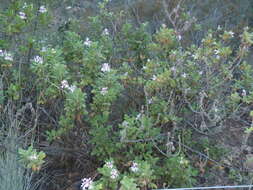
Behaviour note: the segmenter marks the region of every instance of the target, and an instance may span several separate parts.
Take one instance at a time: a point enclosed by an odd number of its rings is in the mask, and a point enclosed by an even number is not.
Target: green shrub
[[[46,113],[48,117],[37,116],[39,136],[49,143],[56,141],[64,145],[71,145],[77,138],[81,145],[87,147],[89,158],[105,165],[98,169],[100,176],[95,180],[93,188],[113,190],[120,186],[120,190],[154,188],[166,185],[172,187],[191,186],[195,184],[197,174],[187,150],[181,148],[180,139],[185,128],[192,127],[192,123],[196,124],[198,132],[207,133],[217,126],[222,125],[229,118],[234,118],[238,115],[248,115],[253,98],[253,72],[252,67],[246,60],[249,50],[253,43],[253,34],[249,28],[245,28],[236,34],[232,31],[220,30],[208,32],[199,44],[183,43],[184,36],[179,35],[179,28],[171,28],[163,25],[153,34],[148,32],[148,23],[143,23],[137,26],[130,22],[124,12],[114,13],[107,9],[107,0],[99,4],[100,10],[98,15],[89,18],[89,31],[83,34],[71,27],[66,31],[61,31],[63,36],[61,40],[52,40],[58,33],[49,34],[45,32],[50,22],[50,4],[40,5],[31,3],[25,4],[22,0],[9,3],[7,9],[1,10],[1,21],[2,32],[7,38],[0,41],[0,71],[2,76],[1,95],[1,102],[3,109],[10,100],[19,108],[26,102],[30,102],[36,107],[37,115]],[[26,151],[20,149],[20,153],[23,160],[32,154],[38,154],[39,159],[35,162],[25,163],[27,167],[39,168],[45,155],[30,148]],[[217,159],[222,154],[209,141],[198,149],[210,148],[210,154]],[[11,155],[4,155],[2,162],[8,167],[16,166],[8,163],[16,161],[5,157]],[[139,165],[135,173],[129,168]],[[14,39],[22,39],[18,47]],[[83,179],[84,185],[92,180]],[[182,22],[188,23],[188,16]],[[6,179],[10,180],[14,177],[9,175]],[[193,140],[189,134],[189,141]]]

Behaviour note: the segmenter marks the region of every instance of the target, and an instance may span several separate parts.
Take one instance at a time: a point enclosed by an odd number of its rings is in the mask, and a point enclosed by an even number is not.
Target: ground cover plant
[[[224,182],[231,184],[251,183],[252,177],[252,132],[253,70],[250,58],[253,41],[253,30],[246,25],[236,30],[221,24],[214,29],[204,30],[182,1],[160,1],[166,21],[157,25],[152,33],[149,22],[134,22],[127,11],[110,9],[111,1],[105,0],[97,3],[98,10],[96,14],[88,18],[84,28],[78,17],[67,20],[60,28],[55,29],[55,20],[57,16],[52,8],[58,6],[59,1],[29,1],[17,0],[8,2],[0,7],[0,75],[0,112],[6,122],[7,109],[14,113],[15,129],[11,122],[1,123],[1,132],[4,136],[0,141],[0,145],[4,148],[0,155],[0,163],[7,167],[0,171],[0,180],[5,180],[3,189],[8,189],[9,180],[17,175],[17,180],[22,184],[34,185],[42,189],[65,189],[77,180],[81,189],[108,190],[143,190],[167,187],[190,187],[196,185],[205,185]],[[4,131],[9,128],[14,131],[15,138],[27,137],[27,142],[13,147],[8,147]],[[235,136],[236,144],[228,147],[227,140],[234,134],[233,130],[241,137]],[[13,176],[8,166],[17,167],[6,161],[19,165]],[[194,33],[203,33],[198,41],[190,36]],[[22,174],[28,175],[29,182],[23,181]],[[67,6],[65,10],[71,10],[72,6]],[[4,176],[6,170],[11,176]],[[48,176],[41,180],[41,176]]]

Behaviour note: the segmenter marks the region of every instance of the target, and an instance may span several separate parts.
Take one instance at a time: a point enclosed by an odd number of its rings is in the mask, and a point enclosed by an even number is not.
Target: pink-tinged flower
[[[117,169],[112,169],[111,172],[111,179],[116,179],[119,175],[119,173]]]
[[[20,18],[24,20],[25,19],[27,18],[25,13],[23,12],[19,12],[18,14]]]
[[[112,169],[113,167],[113,161],[107,161],[105,164],[106,167]]]
[[[133,162],[131,167],[130,168],[131,171],[133,172],[137,172],[139,170],[138,163],[134,162]]]
[[[69,85],[67,80],[63,80],[62,82],[61,80],[61,88],[65,89],[63,88],[69,88]]]
[[[104,63],[102,66],[101,71],[104,72],[110,72],[111,69],[109,64],[108,63]]]
[[[93,185],[93,182],[91,178],[83,178],[82,180],[81,189],[84,190],[88,190],[92,189]]]
[[[46,13],[47,11],[46,7],[43,5],[41,7],[40,5],[39,12],[42,13]]]

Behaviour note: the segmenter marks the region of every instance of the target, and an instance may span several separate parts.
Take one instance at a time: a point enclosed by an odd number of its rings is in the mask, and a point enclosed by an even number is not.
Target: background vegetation
[[[253,17],[252,13],[253,5],[250,0],[226,1],[201,0],[197,1],[171,0],[150,0],[58,1],[17,0],[0,2],[0,110],[1,114],[0,127],[1,131],[0,144],[0,182],[3,189],[73,189],[77,187],[82,189],[109,190],[143,190],[167,187],[188,187],[202,185],[225,185],[248,184],[252,182],[253,159],[252,152],[253,85],[252,53],[253,35],[252,31]]]

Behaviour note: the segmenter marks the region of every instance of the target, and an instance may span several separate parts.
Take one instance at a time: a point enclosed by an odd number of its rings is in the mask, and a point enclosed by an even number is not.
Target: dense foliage
[[[202,183],[201,178],[211,179],[214,172],[224,172],[234,184],[251,181],[249,168],[253,158],[248,157],[242,171],[234,162],[235,156],[230,148],[214,142],[219,138],[216,134],[225,134],[228,122],[245,121],[240,126],[244,139],[239,148],[240,153],[249,150],[248,142],[252,131],[253,69],[249,59],[253,38],[252,29],[246,26],[236,31],[221,25],[215,30],[204,31],[194,17],[179,3],[175,5],[174,9],[165,11],[165,15],[172,25],[161,24],[151,33],[149,23],[141,23],[137,24],[130,20],[127,12],[121,11],[112,12],[108,7],[108,0],[98,3],[99,10],[97,15],[89,17],[85,32],[81,32],[79,20],[69,20],[64,26],[53,32],[52,26],[54,19],[52,8],[55,2],[49,1],[35,3],[31,1],[16,0],[9,2],[0,9],[0,75],[0,110],[2,115],[1,130],[5,133],[7,127],[3,124],[7,114],[15,114],[14,121],[9,123],[10,127],[16,124],[15,130],[33,143],[20,144],[15,150],[22,168],[21,172],[35,172],[34,181],[38,180],[38,176],[53,175],[55,167],[63,168],[69,171],[74,167],[78,168],[79,179],[83,178],[81,188],[99,190],[142,190],[166,187],[188,187]],[[200,31],[205,35],[197,42],[189,36]],[[7,149],[0,156],[2,162],[9,161]],[[6,138],[2,137],[0,144],[4,146]],[[53,188],[58,189],[62,188],[62,184],[58,184]],[[243,175],[245,179],[237,179]],[[164,0],[162,5],[167,8]]]

